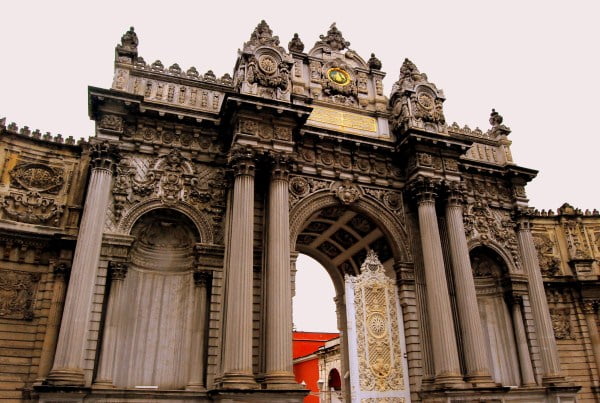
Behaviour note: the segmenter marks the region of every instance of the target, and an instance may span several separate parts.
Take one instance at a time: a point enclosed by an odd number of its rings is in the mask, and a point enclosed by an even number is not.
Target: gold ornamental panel
[[[378,135],[378,124],[375,118],[355,113],[342,111],[323,107],[315,106],[308,120],[311,123],[316,126],[337,130],[341,132],[366,136],[371,137],[380,137],[389,138],[389,136],[383,135]]]

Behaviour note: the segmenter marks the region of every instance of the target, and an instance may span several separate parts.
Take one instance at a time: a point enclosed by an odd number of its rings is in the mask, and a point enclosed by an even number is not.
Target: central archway
[[[349,374],[350,352],[348,341],[348,328],[345,295],[345,276],[355,276],[360,274],[360,268],[366,258],[368,250],[375,250],[389,278],[395,279],[394,267],[396,262],[407,261],[409,255],[404,245],[405,235],[392,216],[380,206],[365,200],[359,200],[351,205],[344,205],[336,198],[328,193],[309,197],[295,206],[290,215],[291,250],[308,255],[320,263],[331,277],[336,293],[335,301],[340,339],[340,353],[341,357],[340,385],[346,401],[350,401],[350,379]]]

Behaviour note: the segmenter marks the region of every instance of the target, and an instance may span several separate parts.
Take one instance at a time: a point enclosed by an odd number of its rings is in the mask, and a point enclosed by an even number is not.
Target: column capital
[[[108,267],[110,277],[112,281],[120,280],[121,281],[125,279],[128,269],[128,264],[124,262],[120,262],[110,261]]]
[[[114,173],[117,164],[121,158],[120,153],[116,145],[108,142],[107,140],[102,142],[96,143],[91,145],[90,158],[91,156],[90,164],[93,170],[106,170],[112,173]]]
[[[288,156],[283,154],[270,154],[271,166],[271,180],[278,180],[287,181],[289,178],[290,164],[290,160]]]
[[[457,181],[450,181],[446,180],[443,185],[445,191],[447,206],[456,207],[463,207],[466,201],[466,189],[464,183]]]
[[[254,176],[256,167],[255,155],[254,151],[247,147],[238,147],[234,146],[231,151],[229,157],[229,163],[233,169],[234,176]]]
[[[440,190],[441,180],[438,178],[427,177],[419,175],[413,180],[408,184],[408,190],[410,194],[417,202],[419,204],[427,202],[435,202]]]
[[[211,281],[212,277],[212,272],[207,270],[195,270],[193,274],[194,284],[197,286],[206,286]]]

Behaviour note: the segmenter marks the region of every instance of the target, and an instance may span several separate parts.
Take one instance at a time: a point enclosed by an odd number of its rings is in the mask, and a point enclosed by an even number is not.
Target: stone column
[[[117,356],[117,346],[118,342],[117,337],[119,324],[122,319],[119,313],[122,302],[121,299],[122,287],[128,268],[127,263],[117,262],[109,262],[108,273],[111,280],[110,294],[107,306],[106,320],[104,328],[104,333],[102,343],[102,348],[97,375],[94,387],[114,388],[113,373]]]
[[[293,373],[292,352],[292,323],[290,253],[289,209],[288,169],[287,163],[283,158],[275,157],[270,179],[267,220],[268,225],[267,242],[267,254],[266,287],[267,296],[266,317],[266,367],[265,382],[268,389],[284,389],[299,388]]]
[[[231,212],[232,228],[226,259],[228,263],[227,274],[225,332],[221,386],[227,389],[253,389],[258,387],[254,379],[252,363],[252,316],[253,294],[253,230],[254,208],[254,182],[255,164],[251,153],[238,152],[231,158],[235,176],[233,190],[232,213]]]
[[[208,286],[211,279],[211,272],[199,270],[194,272],[194,281],[195,285],[193,299],[193,319],[189,353],[191,357],[189,371],[189,381],[186,390],[205,390],[204,378],[205,366],[205,343],[207,307]]]
[[[90,165],[92,169],[88,186],[87,194],[79,231],[65,303],[53,368],[48,377],[48,382],[55,385],[76,386],[84,386],[84,370],[85,350],[88,337],[88,329],[92,307],[102,241],[102,236],[112,183],[114,167],[118,159],[118,153],[115,146],[105,142],[92,145]]]
[[[421,177],[411,184],[411,190],[418,203],[418,215],[426,285],[427,289],[427,305],[429,321],[431,331],[435,373],[435,383],[444,387],[458,387],[464,385],[462,378],[459,362],[457,346],[450,300],[446,277],[435,205],[435,200],[439,186],[439,181]]]
[[[551,320],[543,283],[541,272],[530,228],[530,223],[526,217],[521,217],[518,222],[517,231],[518,240],[523,262],[523,266],[528,277],[530,300],[538,339],[540,346],[540,350],[543,366],[543,382],[550,385],[564,382],[564,378],[560,372],[560,363]]]
[[[600,335],[596,319],[598,303],[598,300],[583,300],[583,309],[590,337],[595,360],[598,372],[600,373]]]
[[[461,328],[467,375],[466,379],[475,386],[486,387],[496,386],[490,375],[489,366],[485,345],[485,341],[478,308],[476,292],[463,220],[463,195],[459,183],[451,183],[448,187],[448,196],[446,208],[446,214],[449,242],[458,312]]]
[[[46,332],[44,338],[38,371],[37,380],[39,382],[43,381],[46,377],[51,367],[55,350],[62,313],[65,296],[66,282],[70,268],[64,263],[59,263],[54,268],[54,281],[52,298],[47,320]]]
[[[521,375],[522,386],[532,386],[536,385],[535,376],[533,370],[524,323],[522,313],[522,296],[517,295],[512,297],[511,305],[512,317],[518,353]]]

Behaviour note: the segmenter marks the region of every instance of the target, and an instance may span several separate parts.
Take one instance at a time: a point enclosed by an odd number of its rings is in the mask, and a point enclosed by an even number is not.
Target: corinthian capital
[[[285,155],[280,154],[271,155],[271,176],[272,180],[282,180],[287,181],[289,177],[289,172],[290,164],[289,157]]]
[[[417,202],[417,203],[434,202],[438,195],[441,187],[441,180],[438,178],[434,178],[419,176],[408,184],[408,190],[410,194]]]
[[[120,160],[120,154],[118,149],[116,145],[112,144],[107,141],[97,143],[91,145],[91,154],[90,152],[91,159],[90,163],[93,169],[102,169],[110,171],[111,173],[115,171],[116,165]]]
[[[465,202],[466,192],[465,186],[462,182],[454,181],[445,181],[444,184],[445,193],[448,206],[463,206]]]
[[[235,176],[254,176],[255,172],[256,165],[255,156],[254,152],[250,149],[246,147],[235,147],[231,152],[229,158],[229,163],[233,169]]]

